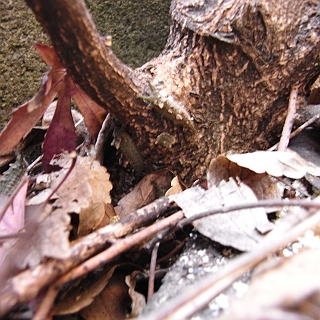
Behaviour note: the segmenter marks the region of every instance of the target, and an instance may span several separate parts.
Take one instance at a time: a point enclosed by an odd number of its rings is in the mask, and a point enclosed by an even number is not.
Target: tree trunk
[[[73,1],[61,0],[52,1],[36,0],[26,0],[50,38],[69,74],[92,98],[108,110],[117,120],[126,125],[125,130],[135,144],[134,150],[140,153],[146,172],[166,166],[179,173],[182,179],[188,184],[203,176],[212,157],[230,151],[248,151],[267,147],[277,136],[281,129],[286,111],[291,86],[300,86],[300,104],[304,103],[303,97],[320,71],[319,47],[320,43],[320,2],[316,0],[304,0],[276,1],[272,0],[248,1],[235,1],[173,0],[171,9],[172,23],[169,37],[163,53],[140,68],[133,70],[122,64],[100,38],[82,0]]]

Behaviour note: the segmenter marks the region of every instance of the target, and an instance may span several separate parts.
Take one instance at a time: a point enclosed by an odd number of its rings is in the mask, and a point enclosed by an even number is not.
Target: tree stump
[[[173,0],[171,7],[172,24],[167,44],[161,55],[137,69],[132,70],[117,59],[110,48],[105,46],[92,21],[82,0],[73,1],[59,0],[49,2],[41,0],[26,0],[50,38],[70,76],[97,102],[105,108],[123,125],[123,129],[135,146],[132,150],[140,155],[146,171],[167,167],[180,174],[181,179],[188,184],[203,176],[211,159],[218,154],[232,151],[243,152],[267,147],[277,136],[281,129],[285,117],[290,90],[294,86],[299,86],[299,105],[304,104],[304,97],[320,71],[319,47],[320,43],[320,2],[316,0],[304,1],[276,1],[272,0],[248,1],[235,1]]]

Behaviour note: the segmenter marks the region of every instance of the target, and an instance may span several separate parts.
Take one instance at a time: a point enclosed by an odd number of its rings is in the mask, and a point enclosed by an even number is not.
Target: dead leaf
[[[22,138],[25,138],[59,92],[61,108],[57,108],[60,113],[53,122],[54,126],[53,132],[48,132],[47,140],[53,139],[60,144],[59,149],[70,150],[69,141],[71,129],[69,127],[70,122],[68,117],[61,116],[62,113],[67,114],[69,110],[61,110],[64,105],[64,109],[69,109],[68,101],[74,94],[74,98],[79,105],[84,117],[85,122],[89,131],[95,139],[106,114],[105,110],[94,102],[83,92],[76,86],[68,75],[53,47],[41,44],[36,44],[35,46],[39,53],[51,69],[43,76],[41,88],[31,100],[18,107],[12,114],[12,118],[1,133],[0,138],[0,155],[12,153],[14,148]],[[49,158],[49,154],[54,154],[52,145],[47,142],[50,146],[45,149],[46,158]],[[61,141],[57,137],[58,131],[62,137],[66,128],[68,128],[67,133]],[[45,160],[46,165],[50,160]]]
[[[125,281],[129,289],[128,293],[132,301],[131,308],[130,318],[135,317],[139,315],[146,305],[146,300],[144,296],[140,293],[135,290],[136,282],[135,277],[137,273],[137,271],[133,271],[130,275],[126,276]]]
[[[257,151],[257,152],[242,154],[236,154],[228,156],[228,159],[238,164],[239,166],[247,168],[258,173],[262,173],[266,172],[273,176],[278,177],[283,175],[293,179],[299,179],[303,177],[306,173],[309,173],[316,176],[320,176],[320,168],[312,164],[307,162],[294,152],[286,152],[276,151],[272,152],[266,151]]]
[[[126,216],[130,213],[150,203],[165,194],[166,190],[169,188],[172,175],[168,170],[161,170],[161,171],[150,174],[144,177],[135,187],[131,192],[120,200],[117,207],[115,207],[115,211],[120,218],[122,218]]]
[[[48,106],[57,94],[55,91],[50,91],[43,101],[41,107],[35,109],[28,113],[28,108],[29,104],[33,101],[32,99],[19,107],[12,112],[12,118],[7,125],[3,130],[0,135],[0,154],[2,155],[7,154],[12,152],[14,148],[19,142],[21,139],[26,137],[36,123],[40,118]]]
[[[8,208],[4,214],[4,215],[0,221],[0,235],[7,235],[12,233],[16,233],[21,230],[24,226],[25,210],[25,199],[27,191],[28,186],[28,182],[26,178],[26,181],[21,187],[13,199],[12,204]],[[8,201],[8,196],[4,194],[0,194],[0,209],[1,207],[2,200]]]
[[[64,210],[58,209],[50,212],[50,206],[39,212],[38,211],[41,206],[28,206],[26,209],[26,218],[27,222],[26,227],[26,234],[30,233],[32,237],[22,240],[28,243],[26,243],[27,250],[25,247],[20,257],[25,256],[20,266],[24,267],[28,266],[33,267],[39,264],[43,257],[49,257],[59,259],[63,259],[69,257],[69,241],[70,221],[70,217]]]
[[[177,176],[173,178],[171,182],[171,186],[168,190],[165,195],[168,196],[175,194],[177,194],[183,191],[182,185],[181,185]]]
[[[226,246],[230,246],[243,251],[250,251],[258,244],[262,237],[258,231],[263,233],[269,231],[273,226],[268,220],[264,209],[258,208],[231,212],[224,214],[218,214],[197,220],[193,222],[194,227],[201,233],[209,238]],[[250,188],[243,183],[238,184],[231,178],[228,182],[222,181],[218,187],[212,187],[206,191],[198,186],[186,190],[179,194],[170,196],[183,210],[186,217],[190,217],[195,214],[203,212],[216,207],[227,206],[257,201],[256,197]]]
[[[57,69],[63,69],[63,66],[56,52],[53,48],[49,46],[44,44],[37,43],[33,45],[37,50],[40,55],[47,65],[53,68],[54,67]]]
[[[106,110],[96,103],[83,91],[76,85],[74,83],[74,92],[72,96],[84,117],[85,123],[92,138],[96,140],[99,132],[101,128],[103,122],[107,114]]]
[[[285,260],[274,268],[265,272],[253,279],[247,292],[239,299],[233,302],[227,313],[217,318],[218,320],[255,319],[318,319],[320,302],[319,297],[320,279],[318,275],[319,271],[320,249],[309,250]],[[315,301],[314,297],[317,297]]]
[[[125,282],[125,275],[121,273],[115,273],[109,281],[106,287],[102,291],[94,300],[92,304],[82,310],[81,310],[80,314],[84,319],[89,320],[101,320],[99,319],[110,320],[125,319],[131,304],[131,300],[128,291],[128,287]]]
[[[220,155],[211,161],[207,174],[207,178],[208,188],[211,188],[213,186],[217,187],[222,180],[228,181],[231,177],[235,179],[240,178],[241,181],[250,187],[255,194],[258,200],[281,199],[283,194],[283,190],[268,174],[264,173],[259,174],[246,168],[239,166],[238,164],[231,161],[226,157],[222,155]],[[271,208],[266,210],[269,212],[274,212],[276,208]]]
[[[63,80],[66,75],[66,71],[63,67],[54,49],[46,45],[36,44],[35,46],[38,51],[47,64],[51,67],[51,70],[43,76],[41,87],[40,89],[32,99],[18,107],[12,114],[12,118],[1,133],[0,138],[0,154],[6,154],[12,151],[22,138],[25,138],[53,100],[63,85]]]
[[[58,209],[52,212],[52,206],[43,203],[39,205],[26,207],[24,232],[21,232],[15,240],[13,245],[5,249],[6,255],[2,263],[0,277],[1,281],[5,281],[10,277],[27,267],[34,267],[38,265],[43,258],[50,258],[62,259],[69,256],[69,235],[70,217],[63,210]]]
[[[318,167],[320,166],[320,152],[319,135],[319,131],[315,129],[309,129],[303,131],[294,137],[290,141],[289,148],[301,156],[305,161],[310,162],[314,165]]]
[[[57,105],[51,124],[46,134],[43,146],[43,154],[42,165],[46,172],[51,172],[53,167],[50,164],[50,162],[54,156],[59,154],[63,152],[70,152],[76,149],[76,136],[74,124],[71,112],[71,98],[68,92],[70,85],[69,81],[66,79],[63,87],[59,93]]]
[[[21,187],[13,199],[12,203],[5,212],[4,215],[0,221],[0,236],[6,236],[16,234],[23,229],[25,222],[25,200],[28,184],[27,180]],[[8,252],[12,246],[13,247],[17,240],[17,235],[13,238],[4,239],[4,240],[0,247],[0,283],[6,280],[12,273],[11,273],[14,267],[11,263],[8,263]],[[1,193],[0,199],[5,202],[9,200],[9,196]]]
[[[76,143],[79,145],[83,142],[88,134],[88,131],[85,125],[83,120],[83,116],[76,110],[72,109],[71,111],[77,139]],[[45,130],[48,129],[52,121],[53,117],[54,116],[57,104],[57,100],[54,100],[49,106],[45,112],[42,118],[42,122],[41,129]]]
[[[106,168],[102,166],[91,157],[78,157],[75,166],[66,180],[56,192],[57,198],[53,205],[62,209],[68,213],[79,213],[79,221],[78,234],[81,236],[89,233],[97,228],[105,217],[106,210],[105,208],[107,204],[111,203],[110,192],[112,185],[109,179],[109,173],[107,173]],[[53,172],[49,175],[44,176],[47,183],[51,183],[50,188],[52,190],[57,186],[64,177],[70,166],[71,162],[67,154],[62,154],[52,162],[52,165],[58,166],[62,168],[59,172]],[[36,197],[42,197],[41,193]]]
[[[116,267],[114,266],[107,270],[108,271],[103,270],[97,271],[88,275],[84,278],[74,284],[70,289],[63,293],[58,297],[53,309],[52,314],[55,315],[62,315],[69,314],[77,312],[86,307],[90,305],[94,300],[96,296],[98,296],[105,287],[112,276]]]

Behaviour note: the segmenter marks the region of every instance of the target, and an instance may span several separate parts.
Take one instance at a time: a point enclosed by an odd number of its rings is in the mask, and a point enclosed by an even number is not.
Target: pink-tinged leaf
[[[42,44],[34,44],[35,47],[47,65],[51,67],[51,69],[48,74],[48,82],[50,82],[51,88],[55,87],[58,83],[60,83],[66,75],[66,70],[59,59],[59,58],[56,52],[52,47]]]
[[[58,86],[52,89],[45,95],[47,89],[45,83],[35,96],[29,101],[20,106],[12,112],[12,117],[11,119],[0,135],[0,155],[8,154],[13,151],[14,147],[18,144],[21,139],[26,137],[33,127],[43,114],[51,102],[55,97],[57,93]],[[33,105],[32,111],[29,112],[29,105]],[[33,108],[36,104],[37,108]],[[40,100],[41,102],[40,106],[39,106]]]
[[[93,139],[95,140],[101,127],[107,113],[107,111],[96,103],[84,92],[76,85],[73,82],[69,81],[70,85],[69,89],[71,93],[67,92],[66,93],[71,95],[74,99],[80,110],[84,118],[85,123],[88,130]],[[60,61],[56,52],[53,48],[46,45],[40,44],[35,44],[36,48],[43,59],[52,69],[50,72],[52,79],[56,73],[61,74],[62,72],[65,76],[66,72],[65,69]]]
[[[34,44],[34,46],[37,50],[39,54],[40,54],[42,58],[46,63],[49,66],[56,69],[62,69],[64,68],[61,62],[60,62],[57,54],[53,47],[48,46],[48,45],[37,43],[38,44]]]
[[[16,233],[24,227],[25,204],[25,200],[28,184],[27,179],[26,181],[14,197],[12,202],[9,206],[0,222],[0,235],[7,235],[12,233]],[[10,198],[2,193],[0,199],[7,200]]]
[[[43,159],[42,164],[45,171],[48,172],[52,170],[52,166],[49,164],[54,156],[65,151],[69,152],[76,149],[76,135],[72,116],[71,111],[71,96],[66,92],[69,92],[70,82],[68,79],[65,79],[64,84],[65,84],[59,94],[57,105],[52,121],[47,133],[43,146]]]
[[[95,141],[97,137],[107,113],[107,111],[95,102],[82,90],[77,85],[73,84],[72,96],[80,110],[84,118],[84,121],[89,132],[92,137]]]

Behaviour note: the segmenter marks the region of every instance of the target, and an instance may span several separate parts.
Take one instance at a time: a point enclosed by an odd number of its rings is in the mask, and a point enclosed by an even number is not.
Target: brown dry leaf
[[[110,192],[112,188],[112,184],[109,180],[110,176],[107,172],[105,167],[101,166],[98,162],[89,157],[81,158],[82,159],[81,163],[83,167],[82,169],[88,171],[92,174],[92,178],[87,179],[91,189],[91,196],[89,199],[89,206],[81,210],[79,214],[79,224],[78,233],[80,236],[85,235],[91,232],[97,228],[101,222],[105,217],[106,205],[111,203]]]
[[[172,179],[171,184],[171,186],[169,190],[164,194],[167,196],[171,196],[169,195],[177,194],[183,191],[183,189],[181,185],[177,176],[176,176]]]
[[[278,177],[283,175],[293,179],[300,179],[307,173],[317,176],[320,176],[320,168],[311,163],[304,160],[299,155],[294,152],[285,152],[277,151],[273,152],[265,151],[255,151],[257,152],[242,154],[236,154],[228,156],[228,159],[238,164],[239,166],[247,168],[258,173],[262,173],[266,172],[273,176]]]
[[[88,276],[79,281],[70,289],[59,296],[54,306],[52,313],[54,315],[62,315],[69,314],[77,312],[86,307],[90,305],[94,300],[96,296],[98,296],[105,287],[112,276],[116,267],[114,266],[106,271],[102,271],[89,274]]]
[[[50,206],[46,206],[46,209],[40,212],[35,212],[33,206],[28,206],[26,209],[26,216],[30,221],[31,225],[35,225],[36,229],[32,231],[32,227],[30,231],[32,235],[28,242],[29,251],[23,250],[21,256],[26,255],[21,265],[33,267],[40,263],[43,257],[49,257],[59,259],[63,259],[69,257],[69,243],[70,221],[70,217],[64,210],[58,209],[50,212]],[[27,233],[28,231],[28,224],[26,224]],[[36,210],[39,206],[35,206]]]
[[[129,308],[131,304],[131,300],[128,291],[128,287],[125,282],[125,275],[120,273],[115,273],[109,281],[106,287],[102,291],[94,300],[92,304],[82,310],[81,310],[80,314],[84,319],[89,320],[110,320],[125,319]]]
[[[320,282],[319,271],[320,249],[314,249],[303,252],[286,260],[282,263],[274,268],[254,278],[248,290],[241,299],[234,301],[227,313],[216,319],[222,320],[251,319],[286,319],[290,320],[297,319],[319,319],[320,293]]]
[[[130,296],[132,301],[131,308],[130,318],[135,317],[137,317],[145,307],[146,305],[146,300],[144,296],[140,293],[136,291],[135,292],[136,281],[135,277],[137,273],[137,271],[133,271],[130,275],[126,276],[125,281],[125,282],[129,288],[129,292],[128,290],[129,296]]]
[[[150,174],[144,177],[135,187],[131,192],[120,200],[117,207],[115,207],[115,211],[120,218],[122,218],[126,216],[130,213],[150,203],[165,194],[166,190],[170,187],[170,183],[172,178],[172,174],[167,170],[162,170],[157,172]]]
[[[109,173],[107,173],[106,168],[102,166],[91,157],[78,157],[75,166],[66,180],[56,192],[58,198],[53,205],[62,209],[67,213],[79,213],[79,221],[78,234],[81,236],[89,233],[96,229],[97,227],[105,217],[105,206],[111,203],[110,192],[112,185],[109,179]],[[60,171],[51,173],[45,180],[52,185],[49,189],[53,190],[60,182],[64,177],[70,166],[71,162],[67,154],[62,154],[51,164],[62,167]]]
[[[25,214],[25,223],[24,232],[19,235],[12,246],[7,249],[7,254],[1,266],[1,280],[5,280],[12,276],[19,271],[27,267],[34,267],[38,265],[43,258],[49,257],[59,259],[63,259],[69,257],[69,235],[70,217],[63,210],[58,209],[52,212],[52,207],[48,204],[42,203],[43,204],[32,206],[27,206]]]
[[[213,186],[217,187],[222,180],[228,181],[230,177],[236,178],[240,178],[241,181],[250,187],[255,194],[257,199],[261,200],[276,199],[281,199],[283,191],[279,184],[272,180],[270,176],[265,173],[259,174],[246,168],[241,167],[237,164],[231,161],[227,157],[220,155],[211,161],[207,174],[207,178],[208,188]],[[271,212],[275,211],[275,208],[270,208],[267,212],[271,211]]]
[[[251,251],[258,243],[262,237],[258,231],[263,233],[269,231],[273,225],[268,220],[264,208],[257,208],[231,212],[224,214],[218,214],[197,220],[193,222],[194,227],[201,233],[209,238],[226,246],[230,246],[243,251]],[[198,186],[186,190],[181,193],[169,197],[174,201],[182,208],[186,217],[190,217],[194,215],[216,207],[227,206],[258,201],[252,190],[242,182],[238,184],[232,178],[227,182],[221,181],[218,187],[213,186],[209,189],[205,190]]]

